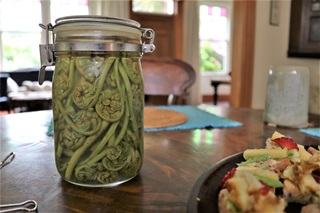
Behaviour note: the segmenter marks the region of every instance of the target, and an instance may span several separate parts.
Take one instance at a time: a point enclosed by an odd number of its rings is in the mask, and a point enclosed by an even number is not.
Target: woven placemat
[[[182,124],[173,126],[157,128],[145,128],[144,131],[147,132],[163,131],[184,130],[192,129],[211,128],[224,128],[237,127],[242,125],[241,123],[224,117],[218,116],[203,110],[197,107],[197,106],[174,105],[172,106],[158,106],[155,108],[166,109],[176,111],[184,114],[188,117],[188,121]]]
[[[188,116],[183,113],[168,109],[163,109],[151,107],[145,107],[144,112],[144,128],[161,128],[166,127],[179,125],[184,123],[188,121]]]

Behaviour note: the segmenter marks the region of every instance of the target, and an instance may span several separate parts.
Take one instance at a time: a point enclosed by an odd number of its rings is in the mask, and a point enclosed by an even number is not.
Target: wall
[[[287,54],[289,35],[290,9],[291,1],[280,1],[280,19],[279,26],[271,26],[269,23],[270,1],[260,1],[258,0],[256,4],[256,28],[255,43],[254,68],[252,102],[252,108],[260,109],[264,109],[266,93],[266,89],[268,76],[268,70],[271,65],[294,65],[307,66],[309,69],[311,78],[310,81],[310,89],[311,95],[309,103],[309,112],[320,114],[319,88],[320,82],[319,78],[320,74],[320,59],[287,58]]]

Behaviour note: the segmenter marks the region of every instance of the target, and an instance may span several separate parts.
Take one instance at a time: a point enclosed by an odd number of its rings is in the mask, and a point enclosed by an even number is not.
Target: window
[[[200,28],[199,32],[200,44],[200,70],[203,72],[211,72],[225,74],[229,72],[230,68],[230,32],[231,10],[232,2],[224,1],[226,2],[215,2],[201,3],[199,7],[200,21]]]
[[[43,20],[49,20],[53,25],[56,18],[69,15],[88,15],[88,0],[51,0],[50,4],[46,4],[48,0],[40,1],[42,0],[1,0],[0,3],[0,71],[10,71],[21,68],[32,67],[40,67],[39,43],[41,45],[41,33],[43,30],[39,27],[39,23],[48,24],[41,21]],[[52,16],[50,17],[42,17],[41,13],[45,16]]]
[[[38,46],[40,41],[41,29],[38,25],[41,21],[41,5],[39,0],[31,0],[27,1],[23,0],[2,0],[0,3],[0,43],[1,51],[0,68],[7,71],[24,66],[32,67],[39,62],[39,50]]]
[[[88,0],[51,0],[50,13],[51,11],[51,23],[54,23],[55,20],[60,17],[74,15],[88,15]]]
[[[172,0],[159,0],[155,1],[145,0],[132,0],[132,10],[133,12],[152,13],[162,14],[171,15],[174,13],[174,1]]]

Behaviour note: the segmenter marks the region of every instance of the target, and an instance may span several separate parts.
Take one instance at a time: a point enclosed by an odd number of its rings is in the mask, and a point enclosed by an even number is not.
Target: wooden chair
[[[148,97],[153,96],[158,96],[167,97],[166,105],[172,105],[185,104],[185,99],[188,94],[188,89],[194,84],[196,77],[195,71],[192,66],[185,62],[181,60],[176,59],[160,58],[143,58],[141,61],[144,80],[144,91],[147,99],[146,103],[148,106]]]

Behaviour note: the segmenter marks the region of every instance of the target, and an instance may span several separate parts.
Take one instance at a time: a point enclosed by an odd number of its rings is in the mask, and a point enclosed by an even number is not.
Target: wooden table
[[[31,198],[38,202],[38,212],[161,212],[186,212],[188,199],[192,188],[201,174],[218,161],[226,157],[249,148],[260,148],[264,146],[264,142],[276,130],[294,139],[298,142],[305,145],[320,143],[319,138],[307,135],[295,129],[270,127],[265,125],[262,120],[262,110],[222,108],[214,106],[208,108],[211,112],[244,123],[241,127],[218,129],[199,129],[184,131],[166,131],[145,133],[145,148],[144,163],[140,174],[130,181],[119,186],[111,188],[88,188],[76,186],[63,181],[60,177],[55,167],[53,145],[53,138],[45,135],[51,118],[51,111],[40,111],[6,115],[0,116],[1,126],[1,159],[11,152],[15,152],[16,156],[12,163],[2,168],[0,174],[1,193],[0,200],[1,204],[20,202]],[[319,125],[319,115],[310,120],[314,125]]]

